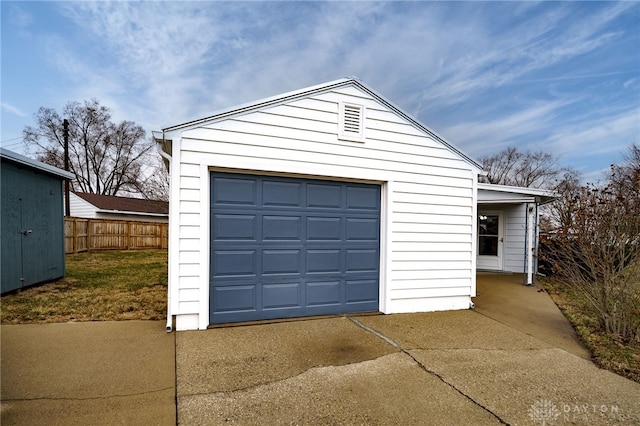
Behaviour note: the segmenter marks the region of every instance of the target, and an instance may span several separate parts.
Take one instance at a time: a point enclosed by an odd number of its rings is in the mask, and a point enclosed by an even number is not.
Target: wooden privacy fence
[[[141,249],[168,249],[168,223],[125,221],[102,219],[92,219],[72,217],[65,217],[64,221],[65,227],[65,254],[76,253],[92,250],[118,250]]]

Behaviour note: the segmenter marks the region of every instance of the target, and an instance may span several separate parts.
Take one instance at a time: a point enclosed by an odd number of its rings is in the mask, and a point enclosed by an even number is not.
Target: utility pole
[[[64,167],[65,171],[69,171],[69,128],[68,130],[69,123],[67,119],[63,119],[63,124],[64,150]],[[70,216],[70,180],[65,178],[65,216]]]

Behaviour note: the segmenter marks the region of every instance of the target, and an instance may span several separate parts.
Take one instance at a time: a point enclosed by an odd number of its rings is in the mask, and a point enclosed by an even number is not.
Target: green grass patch
[[[3,296],[1,300],[0,319],[3,323],[42,323],[76,321],[122,320],[136,319],[149,320],[162,319],[166,318],[167,288],[167,250],[141,250],[139,251],[98,251],[66,256],[66,277],[57,281],[29,288]]]
[[[605,333],[600,329],[597,314],[593,312],[584,296],[574,288],[551,278],[540,279],[541,284],[547,291],[553,300],[570,322],[586,348],[591,352],[594,362],[600,367],[618,374],[640,383],[640,344],[636,342],[626,343],[621,342],[619,338]]]

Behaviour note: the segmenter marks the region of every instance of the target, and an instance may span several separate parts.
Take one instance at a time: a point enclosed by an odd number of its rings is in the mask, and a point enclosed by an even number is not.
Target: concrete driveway
[[[120,322],[1,326],[2,350],[1,424],[161,424],[207,425],[228,424],[321,425],[356,424],[455,424],[468,425],[514,424],[640,424],[640,384],[597,368],[577,341],[570,327],[545,293],[519,284],[518,276],[479,277],[476,310],[412,314],[325,318],[165,334],[162,322]]]
[[[413,314],[343,317],[211,329],[206,331],[177,333],[177,398],[179,423],[187,425],[233,424],[252,425],[276,424],[369,425],[413,424],[418,425],[640,424],[640,384],[597,368],[589,359],[589,354],[580,344],[571,327],[547,294],[538,288],[521,285],[521,275],[480,275],[475,310]]]

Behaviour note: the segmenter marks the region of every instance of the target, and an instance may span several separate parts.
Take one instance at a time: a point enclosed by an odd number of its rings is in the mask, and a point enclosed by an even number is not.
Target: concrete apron
[[[632,424],[640,422],[640,384],[599,369],[588,361],[474,311],[331,318],[177,333],[178,421],[185,425],[238,424],[381,424],[451,425],[528,424],[552,424]]]

